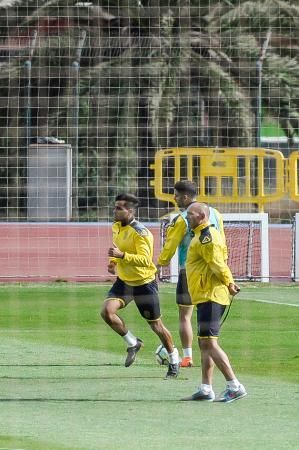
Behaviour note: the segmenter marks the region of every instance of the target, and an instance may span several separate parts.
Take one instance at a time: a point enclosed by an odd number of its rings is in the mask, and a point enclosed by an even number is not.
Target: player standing
[[[107,270],[114,275],[117,271],[117,279],[111,288],[103,305],[101,315],[105,322],[118,334],[123,338],[127,345],[127,355],[125,363],[126,368],[131,366],[135,360],[137,353],[143,345],[143,341],[135,336],[127,328],[124,322],[117,313],[120,309],[125,308],[133,299],[142,316],[157,335],[169,354],[169,363],[166,378],[176,378],[179,370],[179,359],[178,350],[174,348],[172,336],[161,320],[160,313],[160,306],[157,283],[155,278],[156,268],[153,262],[153,237],[151,233],[145,226],[135,219],[135,211],[138,205],[138,200],[135,196],[128,194],[120,194],[115,198],[114,218],[115,222],[112,227],[114,247],[110,248],[108,252],[110,259]]]
[[[193,307],[190,296],[188,292],[185,263],[186,263],[187,252],[193,233],[189,226],[187,219],[187,209],[192,203],[196,201],[197,193],[197,188],[195,182],[188,181],[179,181],[174,184],[174,198],[178,206],[181,211],[172,221],[167,230],[166,240],[157,261],[157,267],[159,271],[161,266],[165,266],[169,264],[177,249],[178,249],[179,266],[179,275],[176,290],[176,302],[178,306],[179,316],[179,331],[183,352],[183,358],[181,362],[181,367],[189,367],[193,366],[192,349],[193,333],[191,320],[193,311]],[[225,244],[225,239],[222,216],[215,208],[209,207],[209,220],[221,234]]]
[[[187,281],[192,302],[197,308],[198,339],[201,356],[202,381],[199,390],[191,396],[182,400],[217,401],[228,403],[244,397],[247,393],[243,385],[239,382],[234,373],[227,355],[219,345],[218,340],[220,329],[220,322],[226,308],[230,303],[230,295],[235,296],[241,289],[235,284],[230,270],[226,263],[226,249],[220,234],[209,222],[209,207],[205,204],[195,202],[188,207],[187,215],[190,226],[195,233],[189,247],[186,264]],[[212,385],[214,368],[215,364],[223,374],[227,383],[226,389],[216,400]]]

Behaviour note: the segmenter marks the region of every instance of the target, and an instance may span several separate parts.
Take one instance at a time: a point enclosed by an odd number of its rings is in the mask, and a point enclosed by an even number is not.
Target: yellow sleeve
[[[124,256],[122,260],[134,266],[145,267],[150,267],[152,264],[152,245],[150,241],[148,236],[143,236],[136,233],[136,236],[134,237],[136,248],[136,253],[132,254],[132,253],[125,252]]]
[[[224,253],[222,245],[220,245],[211,241],[210,243],[201,246],[201,252],[203,258],[209,266],[210,269],[223,284],[227,286],[231,283],[234,283],[233,277],[231,272],[224,259]]]
[[[120,258],[110,257],[109,259],[109,263],[113,263],[117,264],[117,260]]]
[[[166,239],[163,247],[158,258],[157,263],[159,265],[164,266],[169,264],[176,251],[176,250],[183,239],[186,233],[186,224],[183,218],[179,215],[173,219],[167,230]]]

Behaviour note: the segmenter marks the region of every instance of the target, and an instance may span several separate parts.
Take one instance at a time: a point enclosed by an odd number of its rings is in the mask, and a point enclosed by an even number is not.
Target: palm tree
[[[256,102],[258,87],[256,68],[267,33],[272,32],[267,53],[263,61],[262,104],[264,111],[278,121],[291,141],[298,132],[299,118],[298,112],[299,66],[296,50],[299,40],[298,27],[299,7],[291,1],[271,0],[258,1],[174,0],[129,0],[123,3],[115,0],[96,2],[85,10],[63,0],[42,1],[16,2],[15,26],[42,31],[40,27],[42,17],[48,33],[53,33],[51,15],[57,26],[57,36],[41,40],[32,62],[34,92],[32,110],[37,135],[61,133],[63,138],[75,145],[76,132],[71,121],[73,106],[71,65],[75,58],[79,32],[82,27],[86,32],[86,40],[82,52],[80,74],[80,109],[77,142],[79,153],[79,212],[88,220],[97,217],[108,218],[110,205],[117,190],[123,189],[138,193],[144,200],[143,216],[155,216],[157,203],[153,196],[148,180],[152,176],[149,167],[156,150],[162,147],[183,146],[253,146],[256,140]],[[12,108],[7,117],[16,117],[0,123],[3,128],[11,130],[3,149],[9,148],[10,155],[14,160],[19,157],[18,145],[23,136],[21,110],[13,112]],[[9,97],[19,99],[18,85],[22,77],[21,68],[15,60],[9,60],[0,80],[0,88]],[[18,215],[20,192],[12,196],[14,205],[10,210]],[[18,186],[16,172],[8,177],[14,186]],[[16,86],[15,93],[6,89],[10,85]],[[9,168],[10,173],[16,165],[11,161]],[[15,153],[10,147],[14,141]]]
[[[299,19],[299,5],[292,1],[270,0],[261,1],[246,1],[240,2],[234,1],[234,8],[228,8],[225,2],[219,4],[217,8],[211,9],[208,18],[209,29],[213,30],[218,35],[222,34],[224,40],[230,41],[232,30],[240,30],[239,39],[230,46],[227,53],[230,58],[238,63],[240,70],[238,78],[243,89],[251,88],[253,92],[255,88],[256,68],[256,63],[261,54],[262,49],[267,33],[271,33],[268,52],[263,65],[262,95],[263,103],[266,113],[280,124],[291,144],[293,137],[299,133],[298,114],[298,71],[299,67],[298,54],[299,35],[298,31]],[[235,66],[230,71],[234,76]]]

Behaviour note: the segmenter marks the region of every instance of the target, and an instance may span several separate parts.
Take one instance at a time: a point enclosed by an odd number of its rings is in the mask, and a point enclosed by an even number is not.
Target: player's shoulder
[[[135,220],[130,223],[130,226],[138,235],[143,236],[150,236],[151,234],[147,227],[140,222],[136,220]]]
[[[218,219],[222,219],[222,215],[217,208],[211,207],[210,205],[209,210],[210,208],[210,214],[211,212],[215,214]]]
[[[199,236],[199,241],[204,245],[213,242],[214,232],[215,229],[213,227],[209,226],[203,228]]]
[[[116,231],[120,229],[121,225],[121,222],[117,221],[119,222],[113,222],[112,227],[112,231]]]
[[[183,215],[183,211],[182,213],[178,213],[171,221],[169,226],[174,228],[178,226],[185,225],[185,220]]]

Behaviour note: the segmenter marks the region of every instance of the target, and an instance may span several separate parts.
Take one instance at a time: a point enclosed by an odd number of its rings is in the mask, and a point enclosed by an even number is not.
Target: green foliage
[[[38,43],[32,59],[32,119],[35,135],[59,135],[78,148],[80,167],[74,167],[74,173],[80,173],[80,215],[94,215],[94,201],[83,196],[100,199],[104,218],[110,198],[119,188],[136,192],[145,187],[149,205],[152,193],[148,185],[148,169],[156,150],[162,147],[183,146],[252,146],[255,140],[256,128],[255,124],[257,88],[256,62],[260,57],[267,33],[272,32],[268,48],[263,60],[262,83],[262,102],[268,116],[278,120],[291,145],[299,130],[298,102],[299,66],[297,49],[299,40],[298,29],[299,8],[296,2],[277,0],[250,1],[230,0],[220,2],[215,0],[191,1],[141,0],[95,2],[89,7],[74,6],[74,2],[59,0],[34,2],[17,2],[17,8],[12,6],[1,10],[0,24],[6,31],[9,18],[9,30],[25,28],[29,34],[34,30],[38,31]],[[20,58],[10,58],[1,65],[0,90],[2,99],[17,98],[7,107],[3,107],[3,116],[0,122],[2,135],[10,134],[10,143],[18,159],[24,139],[25,77],[17,64],[23,65],[28,53]],[[75,76],[70,67],[75,60],[80,63],[79,80],[80,109],[79,113],[78,142],[76,142],[77,124],[73,121]],[[11,160],[8,169],[7,181],[12,185],[17,179],[19,164]],[[48,18],[57,19],[60,24],[56,31],[46,32]],[[87,33],[80,59],[80,33],[83,29]],[[22,192],[17,192],[12,201],[17,209]],[[89,175],[88,186],[82,185]]]

